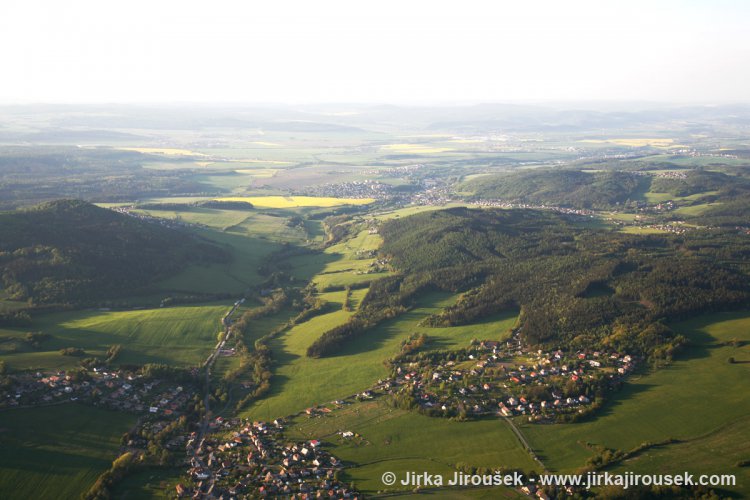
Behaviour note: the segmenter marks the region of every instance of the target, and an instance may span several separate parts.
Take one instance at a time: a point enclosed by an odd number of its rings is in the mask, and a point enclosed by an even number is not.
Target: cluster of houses
[[[369,180],[353,181],[315,186],[309,186],[299,191],[299,194],[314,196],[342,198],[372,198],[380,200],[386,200],[391,198],[392,186],[378,181]]]
[[[184,414],[186,407],[197,393],[197,389],[189,384],[177,385],[157,380],[147,380],[142,375],[118,370],[111,371],[94,368],[83,375],[79,372],[72,374],[61,371],[50,374],[36,373],[25,373],[11,377],[11,385],[0,392],[0,408],[27,406],[36,406],[73,401],[92,404],[116,410],[147,414],[163,417],[176,417]]]
[[[687,172],[683,170],[669,170],[667,171],[659,171],[652,174],[654,178],[678,179],[687,179]]]
[[[398,200],[405,203],[415,205],[440,206],[456,201],[452,186],[442,179],[430,178],[424,178],[419,181],[420,190],[413,192],[405,192],[401,194]]]
[[[168,228],[182,228],[191,226],[206,227],[200,224],[188,223],[178,219],[171,219],[159,217],[155,217],[148,214],[133,211],[136,207],[130,205],[128,206],[121,206],[111,207],[111,210],[126,215],[130,216],[145,222],[155,223]]]
[[[501,200],[484,199],[472,202],[470,205],[488,208],[517,209],[547,210],[566,215],[580,216],[585,217],[593,217],[595,212],[588,209],[581,209],[553,206],[555,205],[523,203],[512,202]]]
[[[600,389],[612,387],[633,369],[635,361],[630,355],[612,352],[590,351],[566,352],[559,350],[546,352],[528,350],[514,338],[504,342],[489,340],[475,343],[467,349],[451,353],[443,353],[430,357],[405,357],[393,364],[392,377],[383,384],[389,392],[409,395],[414,403],[427,413],[440,416],[482,416],[495,415],[508,417],[521,415],[528,416],[531,421],[544,421],[565,413],[585,413]]]
[[[676,234],[683,234],[689,231],[698,229],[698,226],[689,226],[684,224],[680,221],[657,223],[650,223],[643,221],[637,219],[633,221],[624,221],[611,218],[606,219],[617,226],[624,227],[630,226],[648,230],[655,230],[664,232],[668,232]]]
[[[175,487],[178,497],[253,498],[318,498],[357,499],[360,495],[338,479],[338,475],[342,468],[342,462],[323,449],[321,442],[314,440],[303,442],[288,442],[282,437],[283,422],[277,419],[272,423],[246,421],[237,419],[225,420],[219,417],[212,423],[213,432],[196,444],[198,437],[195,432],[185,446],[190,457],[186,480]]]

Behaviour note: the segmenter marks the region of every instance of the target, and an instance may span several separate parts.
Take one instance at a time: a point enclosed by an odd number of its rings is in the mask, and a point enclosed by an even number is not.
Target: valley
[[[713,108],[654,113],[602,129],[599,114],[574,124],[547,109],[530,109],[560,123],[531,130],[508,110],[478,106],[448,111],[438,108],[356,108],[335,118],[317,109],[288,109],[268,117],[265,110],[192,110],[189,128],[175,110],[131,107],[104,124],[96,113],[68,116],[66,111],[0,110],[8,125],[0,130],[0,442],[0,495],[4,498],[215,498],[330,494],[337,498],[428,496],[459,498],[607,496],[608,490],[497,487],[427,488],[383,484],[384,472],[424,471],[434,474],[516,472],[531,480],[542,474],[592,471],[735,474],[735,486],[696,492],[737,498],[750,495],[747,445],[750,287],[750,155],[745,125],[730,124]],[[694,134],[680,113],[691,113],[711,134]],[[52,126],[65,115],[79,125],[60,131]],[[641,495],[696,493],[642,489]]]

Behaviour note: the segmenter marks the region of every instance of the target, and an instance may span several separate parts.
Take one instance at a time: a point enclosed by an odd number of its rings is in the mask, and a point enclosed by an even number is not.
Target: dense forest
[[[29,300],[34,304],[82,304],[141,291],[157,281],[180,271],[190,264],[228,261],[230,255],[222,248],[184,232],[143,221],[80,201],[63,200],[48,203],[29,209],[0,213],[0,272],[3,290],[8,297],[17,300]]]
[[[380,230],[384,240],[381,250],[403,274],[375,282],[356,315],[349,322],[324,334],[308,351],[309,356],[334,354],[342,342],[367,330],[371,325],[407,309],[416,293],[428,287],[463,292],[456,304],[427,319],[432,326],[461,325],[512,308],[521,310],[520,329],[529,343],[577,348],[599,346],[642,354],[656,360],[668,358],[682,340],[668,328],[667,321],[710,311],[742,308],[750,305],[750,241],[742,232],[717,229],[677,235],[633,235],[590,229],[565,216],[530,210],[476,210],[457,208],[419,214],[386,222]]]
[[[580,208],[606,208],[624,203],[646,189],[649,181],[648,177],[631,173],[614,171],[600,172],[586,172],[578,170],[541,170],[535,170],[482,176],[470,180],[460,185],[460,191],[472,193],[472,198],[485,199],[498,199],[507,201],[537,204],[552,204]]]

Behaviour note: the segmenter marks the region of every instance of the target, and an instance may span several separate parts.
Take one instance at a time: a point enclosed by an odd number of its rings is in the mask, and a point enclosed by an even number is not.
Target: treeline
[[[395,317],[409,310],[413,305],[416,297],[424,291],[433,290],[456,291],[466,284],[461,280],[456,280],[453,273],[438,270],[434,273],[417,273],[405,276],[401,275],[382,278],[372,282],[370,288],[355,313],[348,321],[325,332],[309,346],[306,352],[307,356],[317,358],[335,354],[347,341],[360,335],[384,321]]]
[[[161,300],[161,306],[166,307],[183,304],[191,304],[226,300],[232,297],[232,294],[222,292],[220,293],[185,294],[169,296]]]
[[[149,363],[140,367],[140,373],[144,378],[154,380],[167,380],[175,382],[194,382],[197,377],[196,373],[189,369],[158,363]]]
[[[125,452],[112,462],[111,467],[99,476],[94,484],[83,497],[86,500],[108,500],[111,496],[111,488],[126,476],[136,462],[136,456],[131,452]]]
[[[521,309],[519,328],[528,343],[575,348],[606,348],[642,354],[657,363],[668,361],[684,341],[665,325],[664,320],[683,319],[699,313],[750,307],[750,240],[736,231],[697,231],[679,235],[631,235],[589,229],[570,223],[564,216],[530,211],[510,210],[472,210],[459,208],[426,213],[388,222],[380,229],[385,241],[381,250],[414,281],[429,281],[441,272],[449,271],[450,279],[468,289],[453,305],[426,320],[431,327],[467,324],[508,309]],[[337,337],[347,336],[358,324],[347,324],[339,328]],[[397,290],[391,290],[392,300],[399,295]]]
[[[173,202],[155,203],[143,203],[136,205],[136,208],[146,210],[189,210],[195,208],[205,208],[229,210],[251,210],[255,207],[252,203],[244,201],[231,201],[209,200],[187,203],[177,203]]]
[[[0,312],[0,327],[23,327],[31,325],[31,317],[27,310],[15,310],[11,311]]]
[[[111,467],[100,475],[90,489],[81,497],[87,500],[107,500],[111,498],[113,488],[128,475],[147,469],[153,469],[155,465],[164,466],[169,465],[173,467],[181,463],[184,458],[170,452],[167,447],[168,440],[177,435],[184,435],[187,431],[190,423],[188,417],[182,416],[178,419],[174,420],[163,427],[155,427],[141,426],[137,432],[127,432],[122,436],[121,443],[124,447],[131,445],[137,440],[145,444],[146,452],[141,455],[137,455],[130,451],[122,453],[117,459],[113,461]]]
[[[261,397],[269,391],[272,374],[272,353],[268,343],[269,339],[279,333],[275,330],[255,341],[252,347],[248,345],[246,338],[251,334],[252,321],[264,317],[276,314],[289,304],[291,300],[285,289],[279,289],[272,292],[269,296],[264,298],[264,305],[247,311],[236,321],[230,327],[230,336],[234,339],[236,352],[239,359],[239,366],[226,374],[223,379],[224,385],[228,387],[241,379],[249,390],[236,404],[237,410],[241,409],[251,401]]]

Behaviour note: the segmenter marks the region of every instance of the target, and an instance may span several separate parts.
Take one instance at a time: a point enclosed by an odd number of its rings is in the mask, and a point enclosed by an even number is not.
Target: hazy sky
[[[0,102],[152,102],[156,101],[245,102],[379,102],[406,103],[535,100],[629,100],[718,102],[750,100],[750,2],[717,0],[695,1],[634,0],[554,1],[324,0],[289,1],[285,0],[127,0],[1,0],[0,5]]]

